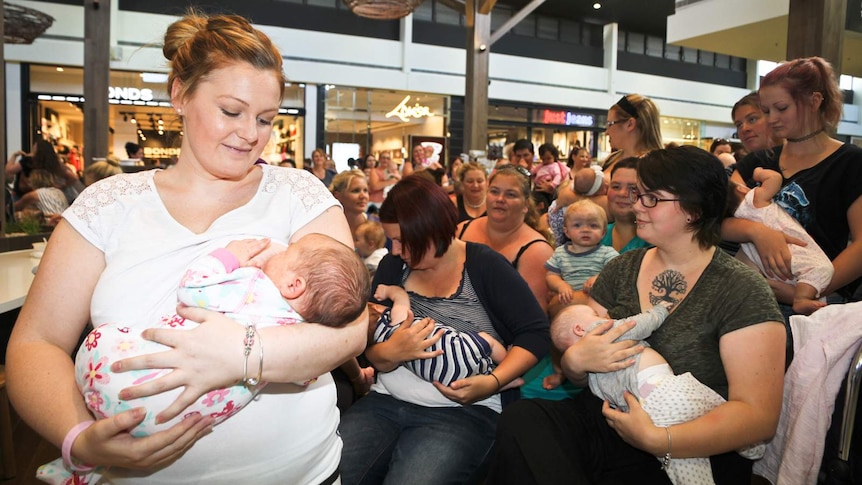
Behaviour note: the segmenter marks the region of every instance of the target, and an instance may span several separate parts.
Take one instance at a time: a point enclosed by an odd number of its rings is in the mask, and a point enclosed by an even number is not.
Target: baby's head
[[[282,295],[306,321],[337,327],[343,326],[359,317],[366,306],[366,302],[371,292],[370,276],[365,266],[353,249],[326,235],[313,233],[309,234],[290,244],[284,252],[275,255],[264,265],[263,272],[272,280]]]
[[[609,183],[602,172],[598,172],[591,168],[587,167],[575,171],[573,175],[574,180],[573,184],[573,188],[576,193],[583,196],[606,195]]]
[[[367,258],[375,251],[385,246],[386,238],[380,223],[373,221],[366,221],[357,226],[353,236],[355,246],[357,252],[361,258]]]
[[[744,185],[739,184],[729,179],[727,189],[727,199],[725,213],[725,217],[734,217],[737,210],[743,201],[746,195],[751,189]]]
[[[598,316],[593,308],[587,305],[571,305],[562,309],[555,317],[551,323],[550,330],[552,341],[556,348],[562,352],[578,341],[590,330],[597,324],[606,320]]]
[[[597,246],[601,241],[607,230],[607,216],[603,208],[588,199],[582,199],[569,205],[566,209],[564,216],[564,222],[563,229],[566,236],[571,240],[574,245],[584,247]]]

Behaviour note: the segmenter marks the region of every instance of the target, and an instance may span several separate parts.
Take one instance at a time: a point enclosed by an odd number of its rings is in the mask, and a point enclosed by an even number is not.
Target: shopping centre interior
[[[736,98],[757,87],[757,78],[786,56],[789,1],[772,0],[729,17],[716,1],[663,1],[646,4],[617,1],[596,3],[547,0],[513,25],[491,48],[486,147],[492,152],[518,138],[528,138],[536,144],[553,143],[564,156],[575,146],[587,146],[595,159],[603,159],[611,150],[603,131],[607,106],[617,93],[642,92],[656,100],[661,110],[664,141],[708,147],[715,138],[735,138],[728,110]],[[276,40],[285,45],[285,69],[290,82],[265,155],[270,162],[289,157],[301,164],[315,147],[321,147],[343,168],[349,158],[388,151],[399,160],[407,155],[413,137],[439,138],[447,160],[477,147],[465,146],[463,120],[466,84],[464,59],[466,17],[456,10],[462,4],[431,0],[421,3],[407,20],[369,20],[355,16],[343,2],[334,0],[283,0],[284,9],[267,12],[267,1],[230,6],[274,31]],[[18,96],[8,100],[6,137],[9,148],[27,145],[37,131],[67,147],[83,147],[84,106],[82,65],[68,60],[81,58],[83,13],[76,2],[23,2],[57,19],[34,45],[7,45],[7,83]],[[161,25],[171,17],[158,12],[182,11],[179,4],[127,1],[113,3],[108,122],[110,133],[107,154],[124,159],[123,145],[130,140],[141,143],[149,157],[170,160],[182,131],[167,99],[163,62],[158,61],[149,29],[129,29],[133,25]],[[853,74],[862,72],[857,65],[858,34],[855,16],[848,15],[843,47],[842,83],[847,99],[845,118],[837,133],[849,139],[861,135]],[[491,30],[499,29],[532,3],[525,0],[492,1]]]
[[[843,112],[832,138],[862,147],[862,4],[859,0],[588,0],[419,0],[411,14],[398,19],[372,19],[355,14],[346,0],[211,0],[12,0],[14,4],[36,12],[32,16],[44,29],[27,42],[7,35],[0,59],[3,121],[0,148],[6,158],[45,138],[63,155],[80,154],[79,172],[96,161],[116,159],[126,172],[175,164],[185,133],[168,91],[168,70],[160,45],[166,27],[192,6],[206,13],[232,12],[249,18],[282,52],[286,81],[283,98],[261,158],[270,165],[290,161],[300,168],[310,168],[313,150],[321,149],[340,171],[350,168],[350,161],[388,153],[399,166],[410,160],[414,145],[429,147],[441,163],[471,157],[490,167],[519,139],[556,146],[562,160],[579,147],[586,147],[594,164],[605,160],[615,149],[606,131],[614,122],[607,111],[623,96],[638,93],[652,99],[660,110],[660,130],[663,143],[708,148],[715,140],[728,139],[736,149],[742,144],[730,112],[736,102],[759,87],[762,77],[785,59],[821,54],[835,65],[843,98]],[[16,419],[14,458],[0,456],[4,470],[0,484],[32,484],[35,467],[60,452]],[[20,251],[47,236],[45,225],[19,240],[0,233],[0,253]],[[25,291],[0,310],[0,328],[10,332],[26,295]],[[33,280],[29,258],[13,277],[29,285]],[[3,440],[5,391],[0,381],[0,436]],[[106,43],[94,62],[91,45],[95,36]],[[130,143],[141,146],[142,160],[126,152]],[[483,100],[481,112],[470,111],[476,99]],[[0,452],[11,448],[0,440]],[[91,77],[97,69],[105,79]],[[93,27],[94,18],[105,23]]]

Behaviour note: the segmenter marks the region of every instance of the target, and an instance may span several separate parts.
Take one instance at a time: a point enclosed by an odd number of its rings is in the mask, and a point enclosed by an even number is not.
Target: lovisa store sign
[[[131,87],[109,87],[109,99],[133,101],[151,101],[154,99],[153,90],[146,88],[142,89]]]
[[[401,121],[406,122],[415,119],[434,116],[429,106],[420,105],[419,103],[414,103],[414,106],[408,106],[407,104],[411,97],[410,95],[406,95],[398,105],[385,115],[386,118],[394,117],[398,117]]]

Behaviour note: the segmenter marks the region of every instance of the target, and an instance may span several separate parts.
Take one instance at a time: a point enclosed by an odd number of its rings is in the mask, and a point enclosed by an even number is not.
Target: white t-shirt
[[[110,322],[124,322],[129,326],[141,328],[156,325],[160,316],[176,312],[178,283],[191,261],[235,239],[264,236],[286,244],[294,233],[329,208],[338,204],[321,182],[306,171],[265,165],[260,165],[263,172],[259,190],[248,203],[220,217],[203,234],[194,234],[172,218],[159,197],[153,181],[154,171],[115,175],[87,188],[64,214],[67,221],[87,240],[105,253],[106,267],[96,286],[91,304],[91,318],[94,325]],[[342,444],[336,433],[339,421],[334,384],[327,373],[315,383],[305,388],[289,384],[268,384],[251,404],[196,443],[183,457],[167,468],[145,476],[131,470],[111,469],[104,476],[112,483],[148,484],[201,483],[309,484],[320,483],[332,474],[339,464]]]

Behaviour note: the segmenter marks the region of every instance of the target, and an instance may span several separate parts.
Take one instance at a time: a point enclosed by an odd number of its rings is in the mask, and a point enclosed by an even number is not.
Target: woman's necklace
[[[815,131],[804,136],[797,138],[789,138],[791,137],[786,138],[787,141],[793,143],[797,143],[805,141],[810,139],[816,136],[824,131],[823,127],[820,129]]]
[[[474,209],[478,209],[484,206],[486,202],[487,195],[485,195],[480,203],[475,205],[470,203],[466,198],[465,196],[464,201],[464,203],[469,207]]]

